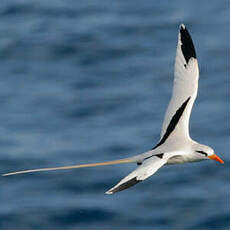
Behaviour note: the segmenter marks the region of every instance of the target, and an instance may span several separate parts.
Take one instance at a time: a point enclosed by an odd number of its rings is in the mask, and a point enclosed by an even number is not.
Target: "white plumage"
[[[189,133],[189,121],[192,107],[197,95],[199,74],[198,61],[197,61],[195,49],[189,33],[183,24],[179,28],[178,40],[175,63],[173,93],[165,115],[164,121],[162,127],[160,140],[156,146],[151,150],[145,153],[139,155],[124,159],[106,162],[68,166],[52,168],[46,168],[27,170],[4,174],[4,176],[25,173],[43,171],[60,170],[78,168],[127,163],[137,163],[139,166],[127,176],[122,179],[119,183],[106,192],[108,195],[128,188],[146,179],[152,175],[161,167],[165,164],[174,164],[199,161],[203,160],[212,159],[223,163],[223,161],[216,155],[211,147],[200,144],[191,139]]]

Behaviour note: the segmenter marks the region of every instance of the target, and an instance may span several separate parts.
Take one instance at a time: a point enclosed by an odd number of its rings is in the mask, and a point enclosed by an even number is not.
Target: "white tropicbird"
[[[189,131],[189,120],[193,104],[197,96],[199,73],[198,64],[194,46],[192,40],[188,31],[183,24],[179,27],[178,41],[176,55],[174,75],[174,83],[172,97],[166,112],[161,132],[160,142],[150,151],[128,158],[117,160],[98,163],[84,164],[51,168],[34,169],[8,173],[2,176],[43,171],[60,170],[69,169],[89,167],[127,163],[137,163],[138,167],[116,185],[106,192],[106,194],[112,194],[128,188],[146,179],[152,175],[161,167],[166,164],[177,164],[189,162],[193,162],[210,159],[215,160],[221,163],[224,163],[222,159],[217,156],[212,148],[208,146],[200,144],[190,138]]]

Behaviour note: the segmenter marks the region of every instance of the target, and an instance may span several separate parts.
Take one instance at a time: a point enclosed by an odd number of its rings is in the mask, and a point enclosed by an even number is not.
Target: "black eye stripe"
[[[208,154],[203,151],[195,151],[202,154],[206,156],[208,156]]]

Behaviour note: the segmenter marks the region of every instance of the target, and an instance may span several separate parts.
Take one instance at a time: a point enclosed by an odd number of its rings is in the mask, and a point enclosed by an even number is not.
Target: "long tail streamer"
[[[35,172],[48,171],[59,170],[63,170],[79,168],[94,167],[98,166],[113,165],[117,164],[130,163],[134,162],[133,159],[129,158],[125,158],[125,159],[116,160],[112,161],[109,161],[97,163],[81,164],[77,165],[67,166],[56,167],[46,168],[33,169],[20,171],[12,172],[1,175],[3,176],[7,176],[19,174],[31,173]]]

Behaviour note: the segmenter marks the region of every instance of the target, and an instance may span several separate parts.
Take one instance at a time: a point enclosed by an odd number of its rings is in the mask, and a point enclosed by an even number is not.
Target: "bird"
[[[195,100],[197,96],[199,75],[199,71],[198,62],[194,45],[191,36],[183,23],[179,27],[178,38],[174,70],[174,78],[172,96],[166,111],[158,143],[149,151],[127,158],[117,160],[102,162],[59,167],[34,169],[12,172],[4,174],[2,175],[5,176],[43,171],[60,170],[110,165],[133,163],[137,164],[137,168],[121,180],[114,186],[104,193],[109,194],[113,194],[131,187],[153,175],[160,168],[165,165],[172,164],[180,164],[201,161],[211,159],[223,164],[225,162],[218,156],[217,156],[212,148],[206,145],[200,144],[191,138],[189,132],[189,122],[192,109]]]

